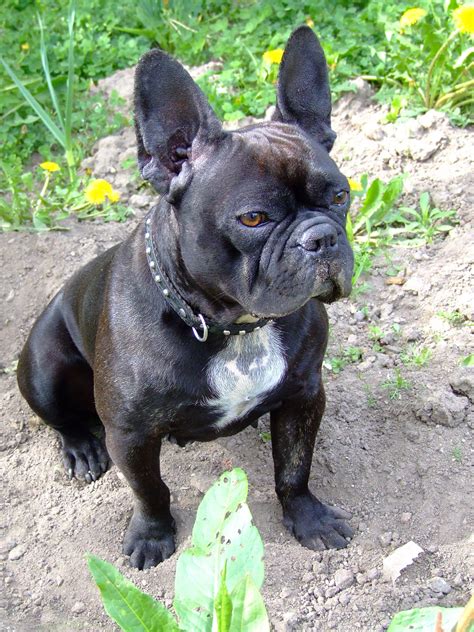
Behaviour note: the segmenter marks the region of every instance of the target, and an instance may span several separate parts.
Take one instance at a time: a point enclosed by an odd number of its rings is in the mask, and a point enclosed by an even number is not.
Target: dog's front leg
[[[135,508],[124,539],[123,552],[130,557],[131,566],[141,569],[146,569],[154,566],[171,556],[175,549],[174,535],[175,531],[175,523],[170,511],[170,492],[160,475],[160,460],[161,436],[146,431],[144,425],[136,430],[124,429],[114,426],[113,428],[107,427],[106,444],[113,461],[125,476],[135,495]]]
[[[353,530],[341,519],[349,517],[346,513],[323,504],[309,491],[308,484],[315,440],[325,406],[324,390],[322,384],[315,394],[309,394],[286,400],[281,407],[271,413],[271,435],[275,472],[276,492],[283,508],[284,524],[302,545],[314,550],[329,548],[341,548],[347,545],[346,538],[352,536]]]

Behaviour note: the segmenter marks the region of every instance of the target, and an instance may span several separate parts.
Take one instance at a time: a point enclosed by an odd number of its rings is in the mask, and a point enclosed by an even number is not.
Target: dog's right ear
[[[144,179],[149,180],[159,193],[166,194],[170,201],[175,201],[192,179],[192,162],[205,150],[206,146],[215,142],[224,134],[221,125],[202,92],[185,69],[175,60],[159,49],[154,49],[145,54],[140,60],[135,73],[135,124],[137,139],[139,168]]]

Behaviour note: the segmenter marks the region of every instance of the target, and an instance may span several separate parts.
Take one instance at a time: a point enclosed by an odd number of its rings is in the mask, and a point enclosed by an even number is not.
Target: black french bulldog
[[[174,553],[174,521],[170,511],[170,493],[160,474],[159,458],[162,439],[168,436],[179,444],[233,435],[270,411],[276,489],[287,528],[307,548],[344,547],[353,531],[344,523],[345,513],[322,504],[307,488],[315,439],[325,405],[321,368],[329,328],[324,303],[350,295],[353,257],[344,229],[350,196],[348,182],[329,156],[335,137],[330,125],[331,104],[326,62],[321,46],[310,28],[302,25],[290,37],[281,63],[276,110],[272,120],[231,132],[224,131],[205,97],[182,66],[159,49],[145,53],[136,70],[135,101],[138,160],[142,175],[163,195],[131,236],[90,262],[73,276],[37,320],[21,354],[18,369],[19,388],[33,410],[60,435],[65,466],[69,476],[92,482],[107,470],[110,456],[126,477],[135,495],[135,508],[123,544],[133,566],[149,569]],[[105,445],[94,433],[94,426],[105,427]]]

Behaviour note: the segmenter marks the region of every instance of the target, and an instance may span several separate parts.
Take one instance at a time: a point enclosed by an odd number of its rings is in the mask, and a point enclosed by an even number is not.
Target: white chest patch
[[[206,404],[218,410],[221,414],[215,425],[220,428],[237,419],[244,417],[264,399],[265,394],[275,388],[285,375],[286,364],[282,350],[279,333],[271,323],[259,330],[249,333],[243,336],[233,336],[229,338],[224,349],[211,360],[207,370],[208,378],[214,397],[209,398]]]

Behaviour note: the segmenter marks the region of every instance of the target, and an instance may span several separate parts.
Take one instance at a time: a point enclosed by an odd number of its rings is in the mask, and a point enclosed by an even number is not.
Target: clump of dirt
[[[238,465],[247,471],[250,483],[249,504],[265,543],[266,578],[263,593],[274,630],[382,631],[397,610],[432,605],[462,605],[468,600],[470,535],[473,520],[469,486],[474,415],[474,372],[459,362],[472,351],[473,247],[472,209],[469,205],[469,180],[472,173],[472,131],[453,128],[445,116],[433,111],[404,123],[382,125],[386,110],[372,102],[369,88],[359,81],[358,91],[343,98],[335,108],[334,127],[339,136],[333,155],[345,174],[354,178],[365,172],[386,179],[404,171],[408,173],[406,202],[413,203],[421,191],[429,191],[437,206],[457,209],[460,224],[443,240],[417,248],[392,248],[374,264],[366,290],[330,307],[331,335],[325,379],[328,403],[313,460],[311,487],[321,499],[351,511],[356,534],[346,550],[315,552],[302,548],[282,526],[280,507],[273,490],[273,467],[270,442],[265,442],[268,420],[233,437],[207,444],[167,445],[163,455],[163,474],[172,491],[172,510],[178,524],[178,554],[188,544],[196,510],[204,491],[223,470]],[[128,128],[100,142],[87,164],[96,175],[110,179],[137,212],[126,224],[69,221],[67,232],[0,235],[3,285],[1,291],[2,435],[0,462],[5,487],[0,552],[4,587],[0,618],[3,630],[114,630],[86,568],[84,554],[88,551],[116,564],[139,587],[171,606],[177,555],[148,572],[131,569],[119,548],[131,511],[131,492],[115,467],[90,487],[65,479],[54,432],[39,422],[18,394],[13,367],[33,321],[65,280],[88,260],[125,237],[143,217],[153,198],[152,191],[139,183],[135,170],[120,166],[134,154],[133,131]],[[412,539],[425,550],[394,584],[382,576],[382,560],[394,549]],[[128,83],[119,90],[123,97],[131,94],[131,72],[119,75]],[[414,358],[423,348],[427,361],[420,367]],[[386,284],[394,269],[402,285]],[[358,348],[354,364],[347,360],[349,347]],[[116,76],[108,84],[117,87]]]

